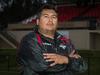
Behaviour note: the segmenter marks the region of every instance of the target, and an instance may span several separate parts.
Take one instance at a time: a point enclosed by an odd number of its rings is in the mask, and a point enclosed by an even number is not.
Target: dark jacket
[[[87,70],[87,65],[85,61],[84,62],[83,58],[76,59],[74,58],[69,57],[69,55],[72,51],[73,49],[74,51],[74,48],[72,44],[69,39],[68,39],[64,37],[58,33],[54,34],[56,35],[55,40],[56,38],[55,42],[57,43],[57,46],[55,46],[57,49],[57,53],[68,57],[69,58],[69,62],[68,64],[56,65],[52,67],[49,67],[50,62],[46,62],[43,58],[43,53],[45,52],[49,52],[47,51],[46,51],[46,47],[44,45],[42,41],[43,40],[41,34],[39,34],[37,30],[34,30],[34,31],[25,36],[22,40],[18,49],[18,53],[17,58],[18,63],[20,66],[20,74],[23,75],[74,75],[72,74],[83,72]],[[56,53],[55,51],[54,53]],[[76,51],[75,53],[77,53]]]

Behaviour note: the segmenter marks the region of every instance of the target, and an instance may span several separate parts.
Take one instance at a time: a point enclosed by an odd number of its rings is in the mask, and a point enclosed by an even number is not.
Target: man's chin
[[[55,32],[55,30],[46,30],[46,33],[54,34]]]
[[[57,29],[58,28],[54,28],[48,27],[47,30],[53,31]]]
[[[52,31],[50,32],[57,30],[55,29],[47,29],[47,31]]]

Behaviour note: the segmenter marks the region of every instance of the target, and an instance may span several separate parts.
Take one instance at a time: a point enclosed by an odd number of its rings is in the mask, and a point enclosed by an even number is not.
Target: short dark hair
[[[57,9],[55,5],[51,4],[44,4],[39,10],[37,14],[37,19],[39,19],[41,15],[41,13],[44,9],[48,9],[53,10],[57,13]]]

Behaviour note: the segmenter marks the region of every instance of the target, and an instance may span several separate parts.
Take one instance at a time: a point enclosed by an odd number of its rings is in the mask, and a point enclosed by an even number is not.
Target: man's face
[[[38,24],[40,29],[51,31],[53,31],[57,29],[57,25],[58,21],[57,14],[54,10],[48,9],[44,9],[41,13],[40,17],[37,21],[37,25]]]

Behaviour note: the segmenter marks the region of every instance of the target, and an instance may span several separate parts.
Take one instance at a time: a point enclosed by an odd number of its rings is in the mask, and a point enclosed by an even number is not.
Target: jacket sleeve
[[[26,67],[27,68],[30,69],[31,72],[31,70],[38,73],[39,72],[46,70],[48,66],[46,64],[43,58],[43,56],[40,50],[41,49],[37,43],[36,39],[28,38],[27,39],[23,39],[21,43],[20,44],[17,59],[18,57],[18,63],[25,68],[23,68],[24,71]]]
[[[82,57],[76,58],[68,56],[69,58],[69,64],[68,64],[70,69],[75,72],[77,73],[81,73],[86,71],[88,67],[87,63]],[[74,55],[75,54],[76,54],[80,55],[78,53],[71,42],[71,40],[68,45],[69,46],[69,50],[68,54],[70,54],[74,49],[75,51]]]

